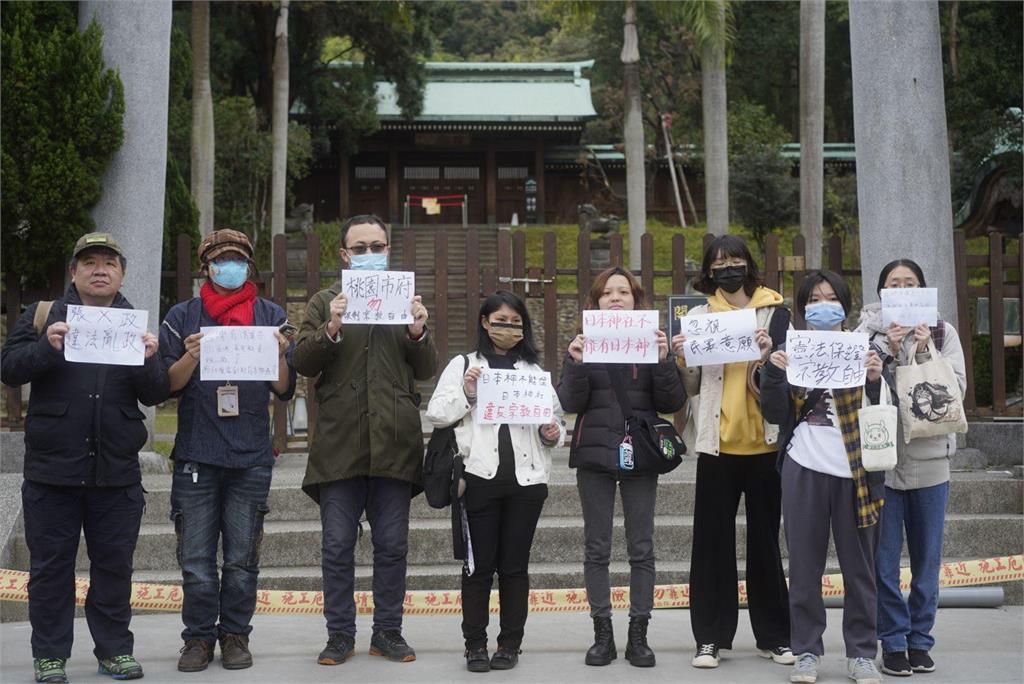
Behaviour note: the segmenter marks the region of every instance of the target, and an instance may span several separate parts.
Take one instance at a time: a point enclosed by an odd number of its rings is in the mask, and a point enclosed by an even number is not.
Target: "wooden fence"
[[[418,236],[414,230],[401,231],[402,261],[392,267],[417,272],[418,278],[433,280],[433,292],[421,292],[430,306],[430,325],[442,366],[454,354],[469,351],[449,345],[449,331],[456,326],[466,326],[468,343],[472,345],[481,298],[499,288],[511,289],[529,302],[539,300],[543,314],[534,324],[541,333],[543,365],[557,374],[564,349],[558,334],[560,305],[579,311],[583,308],[587,289],[596,273],[591,266],[591,239],[588,233],[579,234],[575,268],[559,268],[555,233],[543,234],[543,264],[527,264],[526,232],[499,231],[497,266],[480,266],[479,235],[472,227],[466,232],[466,287],[453,292],[448,279],[457,274],[449,266],[448,235],[443,230]],[[981,407],[976,398],[973,363],[973,321],[976,314],[972,305],[979,297],[989,297],[991,321],[1003,321],[1004,298],[1024,301],[1020,239],[991,234],[987,254],[968,254],[964,234],[957,232],[954,240],[958,300],[959,334],[967,363],[968,388],[965,406],[972,419],[1021,417],[1021,404],[1008,405],[1007,376],[1007,355],[1022,353],[1019,345],[1008,350],[1002,334],[991,335],[992,401]],[[321,268],[319,236],[312,234],[307,237],[305,269],[288,270],[286,236],[275,236],[273,268],[261,276],[261,293],[285,308],[306,302],[318,291],[337,278],[337,271]],[[670,269],[655,269],[653,235],[642,236],[640,281],[660,309],[667,295],[683,293],[698,273],[686,267],[686,242],[682,233],[672,236]],[[806,274],[804,237],[795,236],[786,255],[776,235],[766,240],[763,276],[767,285],[790,297],[798,290]],[[179,236],[177,269],[161,273],[165,293],[171,287],[179,301],[191,298],[199,273],[191,270],[192,246],[187,236]],[[273,428],[275,448],[281,451],[306,449],[306,435],[288,435],[288,404],[275,400]],[[826,266],[848,278],[860,278],[860,269],[844,266],[841,238],[834,236],[828,240]],[[20,391],[7,388],[7,427],[20,430],[23,421]],[[19,292],[9,287],[6,301],[9,330],[23,307]],[[434,240],[431,264],[417,264],[416,238]],[[312,391],[313,380],[299,380],[305,382],[309,433],[315,423],[317,406]],[[610,240],[610,261],[617,266],[623,263],[622,235],[613,235]],[[465,320],[459,321],[449,315],[452,300],[465,298]],[[573,292],[559,292],[558,277],[573,277],[578,285]],[[985,285],[969,285],[969,275],[984,272]],[[1017,255],[1007,254],[1009,242],[1017,243]],[[1010,271],[1016,271],[1016,280],[1010,280]]]

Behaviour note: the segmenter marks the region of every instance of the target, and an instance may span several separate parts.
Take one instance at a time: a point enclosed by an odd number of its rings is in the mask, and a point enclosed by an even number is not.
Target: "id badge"
[[[634,459],[633,448],[631,442],[631,438],[627,436],[623,442],[619,446],[619,467],[623,470],[634,470]]]
[[[217,412],[219,417],[235,417],[239,416],[239,397],[238,386],[232,385],[226,385],[217,388]]]

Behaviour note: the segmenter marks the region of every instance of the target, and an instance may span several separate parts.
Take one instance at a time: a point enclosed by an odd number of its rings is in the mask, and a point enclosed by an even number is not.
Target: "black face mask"
[[[720,288],[724,291],[731,294],[737,292],[743,285],[747,276],[747,267],[745,266],[731,266],[714,269],[712,269],[712,281]]]

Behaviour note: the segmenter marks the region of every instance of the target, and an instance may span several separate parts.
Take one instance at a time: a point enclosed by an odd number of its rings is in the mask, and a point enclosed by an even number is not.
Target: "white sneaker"
[[[714,644],[699,644],[695,655],[690,664],[696,668],[718,668],[720,661],[719,648]]]
[[[788,646],[779,646],[769,650],[759,650],[758,655],[763,658],[770,659],[774,662],[779,664],[790,665],[796,663],[796,657]]]
[[[874,661],[869,658],[862,657],[858,658],[849,658],[847,662],[847,673],[849,678],[853,680],[858,684],[881,684],[882,678],[875,665]]]
[[[817,677],[817,666],[820,659],[818,655],[811,653],[803,653],[798,656],[790,676],[790,681],[796,683],[815,684]]]

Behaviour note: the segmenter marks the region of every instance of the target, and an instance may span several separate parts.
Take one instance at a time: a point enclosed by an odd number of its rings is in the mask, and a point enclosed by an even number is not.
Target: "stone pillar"
[[[127,254],[127,269],[122,291],[135,308],[149,311],[149,329],[156,334],[159,324],[159,301],[164,219],[165,174],[166,170],[171,6],[170,0],[157,0],[142,2],[111,2],[84,0],[79,3],[79,29],[84,30],[94,17],[103,29],[103,56],[106,67],[118,70],[125,89],[124,144],[114,156],[103,178],[102,197],[92,211],[97,230],[112,233]],[[152,435],[153,421],[150,409],[148,424]]]
[[[955,326],[957,322],[957,289],[955,279],[948,147],[938,8],[937,2],[851,0],[849,6],[861,254],[864,302],[878,301],[875,289],[881,266],[898,257],[910,258],[920,263],[929,286],[938,287],[940,315]]]

